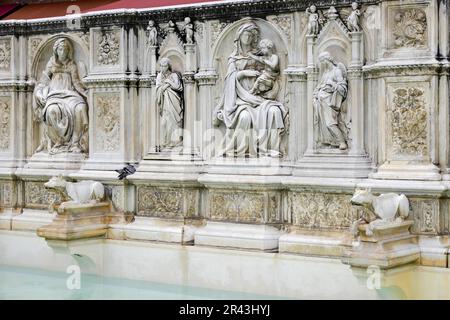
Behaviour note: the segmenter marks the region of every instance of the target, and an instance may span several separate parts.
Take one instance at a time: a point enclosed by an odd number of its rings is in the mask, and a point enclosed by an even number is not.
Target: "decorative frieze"
[[[96,126],[95,143],[97,152],[115,152],[119,150],[120,146],[120,93],[110,93],[106,94],[95,94],[95,122]]]
[[[137,214],[139,216],[159,217],[170,218],[176,218],[193,217],[198,215],[199,191],[195,189],[162,187],[138,187]]]
[[[358,216],[357,210],[350,203],[351,196],[349,195],[326,193],[290,192],[288,196],[288,210],[289,214],[292,218],[293,225],[313,229],[342,229],[349,228],[352,222],[356,220]]]
[[[58,194],[47,190],[44,186],[44,182],[28,181],[30,182],[25,182],[25,200],[27,208],[36,209],[40,209],[44,210],[48,208],[50,204],[59,203],[62,201],[61,196]]]
[[[211,190],[208,195],[209,209],[209,216],[210,220],[219,221],[249,223],[280,223],[280,214],[281,194],[274,192],[250,192],[219,190]]]

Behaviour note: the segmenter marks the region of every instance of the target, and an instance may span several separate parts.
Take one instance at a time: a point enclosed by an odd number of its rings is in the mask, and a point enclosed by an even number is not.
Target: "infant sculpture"
[[[85,181],[77,182],[71,182],[64,180],[62,176],[52,178],[46,183],[44,185],[46,189],[52,190],[60,195],[63,201],[61,205],[72,204],[76,205],[85,204],[93,204],[101,202],[105,196],[105,192],[103,184],[99,182],[89,180]]]
[[[409,216],[409,201],[404,194],[399,195],[394,193],[382,194],[379,196],[374,196],[370,190],[365,189],[363,190],[356,190],[356,191],[351,200],[351,204],[357,206],[361,206],[369,210],[370,214],[363,214],[358,220],[353,223],[351,230],[354,236],[358,236],[358,226],[362,224],[367,224],[366,231],[366,236],[372,236],[374,228],[378,225],[403,222]]]

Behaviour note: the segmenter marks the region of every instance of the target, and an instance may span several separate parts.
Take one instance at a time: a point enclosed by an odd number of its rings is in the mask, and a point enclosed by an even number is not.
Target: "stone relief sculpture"
[[[348,91],[347,72],[346,67],[341,63],[336,63],[334,59],[329,52],[323,52],[318,58],[321,65],[322,76],[313,94],[314,120],[314,124],[316,136],[316,141],[319,146],[336,148],[337,147],[341,150],[345,150],[348,148],[347,141],[347,127],[343,117],[343,103],[347,96]]]
[[[158,34],[157,29],[153,20],[150,20],[148,24],[147,30],[148,32],[148,45],[151,46],[157,46],[157,40]]]
[[[365,208],[369,211],[369,214],[363,214],[361,218],[354,222],[351,230],[354,235],[358,235],[358,226],[362,224],[367,224],[366,231],[367,236],[371,236],[373,232],[373,228],[378,225],[403,222],[408,217],[410,209],[409,205],[409,201],[404,194],[399,195],[394,193],[382,194],[378,197],[373,195],[370,190],[365,189],[363,190],[356,190],[356,191],[351,200],[351,204],[357,206],[361,206]]]
[[[259,56],[249,53],[249,57],[261,63],[265,67],[261,74],[256,80],[254,85],[250,92],[251,93],[257,95],[261,95],[269,99],[276,97],[270,96],[264,96],[269,92],[273,92],[274,86],[278,77],[280,73],[279,62],[279,57],[275,54],[274,49],[274,45],[272,41],[268,39],[263,39],[259,44],[259,51],[261,55]]]
[[[120,53],[119,40],[114,32],[105,32],[99,40],[98,53],[97,58],[99,64],[104,65],[117,65],[119,62]]]
[[[214,112],[216,126],[223,122],[226,128],[225,138],[223,142],[223,149],[219,151],[220,156],[234,157],[255,156],[259,153],[264,156],[277,157],[283,156],[280,147],[281,138],[286,129],[286,118],[288,111],[283,104],[275,100],[278,93],[279,87],[276,83],[279,74],[278,57],[274,53],[275,49],[271,41],[265,40],[260,42],[261,50],[257,48],[260,32],[258,26],[252,22],[247,22],[238,29],[235,38],[235,48],[228,60],[228,71],[224,80],[225,84],[224,93],[220,102]]]
[[[44,184],[45,188],[53,191],[60,195],[62,200],[65,201],[61,204],[77,204],[98,203],[104,199],[105,193],[104,186],[99,182],[89,180],[77,182],[78,183],[69,182],[63,179],[61,175],[57,177],[54,177]]]
[[[360,19],[361,13],[359,9],[358,8],[358,4],[357,2],[353,2],[352,5],[352,11],[348,18],[347,17],[348,27],[351,32],[359,32],[361,31],[360,24]]]
[[[395,22],[393,30],[394,38],[394,44],[395,48],[408,47],[418,47],[425,46],[427,41],[427,19],[426,14],[423,10],[419,9],[408,9],[410,10],[402,11],[397,13],[394,18]]]
[[[194,27],[192,23],[191,24],[191,19],[188,17],[185,18],[185,23],[184,27],[186,35],[186,43],[188,44],[192,44],[194,43],[193,39],[194,33]]]
[[[308,25],[307,34],[310,35],[317,35],[319,32],[319,15],[317,11],[317,7],[315,5],[311,5],[310,7],[306,9],[306,13],[308,16]]]
[[[163,148],[172,148],[180,146],[183,140],[183,117],[184,111],[183,90],[183,86],[180,74],[172,70],[172,65],[170,59],[166,58],[161,58],[160,65],[161,70],[156,79],[156,104],[161,118],[161,125],[160,129],[161,135],[160,146]]]
[[[73,59],[73,45],[69,39],[64,37],[56,40],[53,49],[53,55],[49,60],[40,80],[39,81],[34,92],[34,110],[36,119],[43,124],[43,130],[40,144],[36,151],[39,152],[46,150],[49,154],[55,154],[67,152],[76,153],[83,153],[87,152],[88,131],[88,107],[86,101],[86,90],[79,78],[77,65]]]

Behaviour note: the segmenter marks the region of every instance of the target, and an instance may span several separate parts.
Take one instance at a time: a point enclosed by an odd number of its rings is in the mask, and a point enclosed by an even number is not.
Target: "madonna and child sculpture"
[[[63,37],[56,40],[53,47],[53,55],[49,60],[38,83],[34,92],[34,111],[36,118],[42,125],[42,132],[40,144],[36,151],[36,153],[46,151],[50,154],[69,153],[83,153],[87,152],[88,130],[88,108],[86,100],[86,90],[79,77],[78,69],[77,65],[73,59],[74,50],[71,41],[67,38]]]
[[[235,46],[234,50],[228,59],[228,69],[224,82],[225,86],[223,95],[220,102],[214,112],[215,125],[219,126],[222,122],[226,128],[225,136],[219,156],[234,157],[254,157],[258,155],[272,157],[279,157],[283,155],[281,149],[281,140],[286,131],[286,119],[289,111],[281,102],[276,101],[279,91],[279,78],[280,72],[279,59],[275,52],[275,46],[271,40],[264,39],[259,42],[260,34],[259,26],[252,22],[247,22],[238,29],[234,40]]]

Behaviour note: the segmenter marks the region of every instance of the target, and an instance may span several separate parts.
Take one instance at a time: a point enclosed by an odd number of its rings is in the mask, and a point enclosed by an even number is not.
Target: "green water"
[[[224,300],[255,300],[280,299],[280,297],[274,297],[235,292],[212,290],[206,289],[164,284],[103,277],[92,275],[81,275],[80,289],[69,290],[66,283],[70,274],[18,267],[0,266],[0,299],[4,300],[17,299],[63,300],[66,299],[96,299],[101,300],[105,299],[162,300],[207,300],[211,299]]]

